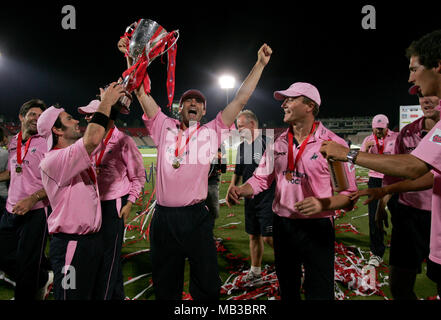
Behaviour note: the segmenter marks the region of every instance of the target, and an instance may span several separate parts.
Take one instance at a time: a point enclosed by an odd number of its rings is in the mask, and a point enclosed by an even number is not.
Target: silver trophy
[[[130,40],[128,48],[128,55],[132,60],[133,70],[128,69],[125,74],[123,82],[125,88],[134,89],[129,85],[131,81],[136,80],[138,68],[137,67],[138,62],[143,61],[147,61],[147,66],[158,57],[164,54],[175,45],[179,37],[179,31],[177,30],[168,33],[163,27],[153,20],[147,19],[142,19],[127,27],[125,34]],[[124,113],[129,110],[127,104],[130,105],[131,101],[130,97],[124,96],[120,101],[123,106],[121,110]]]

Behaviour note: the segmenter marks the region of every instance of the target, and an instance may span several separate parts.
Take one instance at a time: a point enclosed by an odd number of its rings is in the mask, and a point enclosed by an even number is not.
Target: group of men
[[[61,107],[46,108],[45,102],[36,99],[28,101],[22,106],[19,116],[21,127],[19,133],[12,138],[8,147],[9,155],[7,169],[1,173],[1,180],[10,180],[6,208],[2,208],[0,224],[0,269],[16,282],[14,300],[40,300],[46,298],[53,283],[54,297],[58,300],[87,299],[118,300],[125,299],[120,255],[123,240],[124,222],[144,186],[145,174],[142,157],[133,140],[115,127],[116,112],[111,113],[111,109],[126,92],[116,83],[101,93],[101,101],[93,100],[86,106],[77,109],[90,122],[83,136],[77,121]],[[44,256],[48,235],[51,234],[49,260]]]
[[[246,230],[250,237],[251,268],[247,278],[253,279],[259,276],[264,242],[274,248],[276,272],[282,300],[300,300],[302,287],[307,300],[334,300],[334,218],[336,209],[351,209],[359,197],[368,194],[371,200],[381,200],[370,211],[371,220],[372,264],[380,263],[383,255],[381,227],[374,224],[376,214],[379,218],[387,200],[392,211],[394,227],[391,248],[393,298],[412,298],[414,280],[423,260],[428,256],[428,275],[441,289],[441,217],[440,210],[441,131],[438,113],[434,112],[434,103],[422,101],[424,120],[406,127],[398,136],[387,130],[387,116],[374,117],[372,143],[365,142],[361,151],[350,150],[345,141],[316,120],[322,101],[318,89],[310,83],[296,82],[287,89],[274,91],[274,98],[282,102],[283,120],[290,127],[270,144],[258,132],[258,121],[254,113],[243,109],[253,93],[272,54],[272,49],[265,43],[258,51],[256,62],[231,102],[211,121],[205,124],[199,123],[207,110],[207,99],[199,90],[187,90],[180,98],[179,120],[166,116],[142,84],[133,92],[144,111],[142,119],[157,149],[156,205],[150,228],[150,253],[155,298],[162,300],[178,300],[182,298],[185,260],[190,264],[190,293],[195,301],[219,300],[220,281],[213,230],[215,216],[206,205],[211,164],[218,157],[221,144],[229,135],[236,121],[244,141],[239,147],[238,163],[226,197],[227,205],[237,204],[245,197]],[[43,102],[34,100],[25,104],[20,112],[21,132],[9,142],[8,170],[0,174],[0,180],[11,179],[6,207],[0,221],[0,269],[12,275],[17,284],[15,299],[30,299],[47,290],[47,285],[54,276],[55,299],[124,299],[120,258],[124,220],[145,182],[142,158],[132,141],[114,126],[120,99],[129,95],[119,81],[100,91],[100,98],[78,111],[87,114],[88,125],[83,136],[76,120],[61,108],[45,106]],[[409,79],[423,99],[441,96],[441,31],[436,31],[413,43],[408,50],[411,74]],[[371,177],[367,191],[357,191],[354,164],[370,168],[380,175]],[[330,164],[350,161],[341,167],[346,180],[345,187],[337,191],[331,181]],[[385,194],[426,189],[432,188],[432,205],[429,209],[425,200],[430,193],[402,194],[395,203]],[[51,236],[49,262],[43,257],[48,232]],[[427,252],[427,232],[428,216],[431,216],[430,253]],[[121,38],[118,49],[126,54],[128,38]],[[411,180],[386,182],[389,176],[403,177]],[[422,221],[405,220],[404,213]],[[126,55],[128,67],[133,62]],[[402,258],[410,252],[411,259]],[[250,154],[252,161],[244,161]],[[49,264],[53,273],[47,271]]]

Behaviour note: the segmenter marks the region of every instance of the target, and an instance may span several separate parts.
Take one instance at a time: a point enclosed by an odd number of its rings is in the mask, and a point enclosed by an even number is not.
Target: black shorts
[[[427,261],[427,277],[431,280],[435,282],[439,286],[441,286],[441,265],[434,262],[429,259]]]
[[[273,219],[272,202],[266,201],[260,201],[258,202],[253,199],[245,199],[245,230],[248,234],[253,235],[261,235],[265,237],[271,237],[272,235]]]
[[[414,208],[403,204],[397,201],[394,205],[388,206],[391,212],[392,229],[389,265],[409,269],[415,269],[417,273],[421,273],[421,263],[428,257],[430,249],[430,238],[431,212]]]

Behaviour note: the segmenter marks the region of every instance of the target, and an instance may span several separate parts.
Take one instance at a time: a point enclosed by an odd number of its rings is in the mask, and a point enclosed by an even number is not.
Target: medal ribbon
[[[25,145],[25,148],[23,157],[21,157],[22,139],[22,131],[20,131],[18,135],[17,144],[17,162],[20,167],[28,151],[32,137],[29,138]]]
[[[384,138],[380,139],[382,140],[382,144],[380,146],[378,139],[376,135],[374,135],[374,136],[376,143],[377,148],[379,152],[379,154],[383,154],[385,145],[384,140]]]
[[[104,143],[104,149],[103,147],[99,155],[95,155],[95,159],[96,167],[98,167],[101,163],[106,147],[113,133],[114,129],[115,128],[111,128],[108,133],[103,143]]]
[[[317,125],[317,121],[316,123],[315,121],[310,132],[306,139],[304,140],[300,146],[299,151],[297,152],[295,160],[294,161],[293,149],[294,137],[294,133],[291,125],[288,134],[288,170],[286,171],[294,172],[295,168],[305,149],[307,144]]]
[[[184,150],[186,146],[189,142],[194,133],[195,133],[199,130],[200,126],[199,122],[197,126],[197,127],[194,131],[190,133],[186,140],[185,145],[181,148],[179,148],[181,144],[182,137],[183,131],[181,127],[179,130],[179,131],[176,143],[175,153],[175,157],[177,158],[181,156],[182,156]]]

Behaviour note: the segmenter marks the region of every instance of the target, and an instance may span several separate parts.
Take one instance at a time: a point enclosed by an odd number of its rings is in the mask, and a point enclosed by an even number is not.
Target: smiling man
[[[272,209],[274,213],[273,220],[273,239],[276,271],[282,300],[301,300],[302,265],[305,273],[303,286],[306,300],[334,300],[334,245],[335,237],[333,218],[337,209],[348,208],[353,206],[349,196],[352,190],[356,190],[355,168],[345,165],[344,170],[348,179],[348,188],[335,195],[331,181],[331,175],[327,162],[319,151],[322,142],[332,140],[336,141],[343,146],[347,146],[346,142],[315,119],[318,114],[321,101],[320,95],[316,87],[308,83],[296,82],[286,90],[274,92],[274,99],[283,101],[284,121],[290,127],[276,139],[273,146],[269,146],[252,177],[241,186],[230,186],[228,195],[229,203],[239,203],[239,198],[255,196],[267,189],[275,182],[275,193]]]
[[[25,300],[44,299],[45,292],[38,294],[40,288],[44,288],[51,280],[51,275],[43,268],[42,264],[47,236],[47,225],[46,220],[49,208],[49,204],[43,187],[39,165],[47,148],[44,137],[37,134],[37,120],[46,108],[45,103],[37,98],[23,104],[19,113],[21,125],[19,133],[12,138],[9,145],[8,171],[3,174],[10,178],[6,210],[0,220],[0,268],[9,274],[16,281],[15,294],[15,300]]]
[[[53,210],[48,219],[49,232],[52,236],[50,247],[50,257],[54,272],[54,294],[56,300],[78,300],[103,299],[104,295],[101,291],[105,286],[105,274],[97,272],[102,265],[103,253],[102,233],[98,232],[101,228],[102,216],[96,173],[92,163],[91,155],[100,144],[105,134],[108,124],[111,106],[121,97],[125,94],[122,86],[112,83],[102,95],[102,101],[87,127],[83,138],[79,125],[79,121],[75,119],[62,108],[51,107],[42,114],[38,121],[38,131],[40,135],[46,138],[48,151],[40,165],[43,185],[46,191]]]
[[[361,166],[389,175],[413,179],[420,177],[433,170],[434,176],[432,200],[432,208],[430,242],[430,252],[427,267],[427,276],[437,284],[438,293],[441,297],[441,124],[439,120],[434,127],[425,136],[414,150],[410,154],[388,155],[376,155],[363,152],[355,153],[333,142],[324,142],[320,151],[328,158],[341,161],[350,161]],[[413,42],[407,50],[406,54],[410,61],[409,66],[409,82],[416,85],[422,95],[426,97],[435,96],[441,98],[441,29],[432,32]]]

